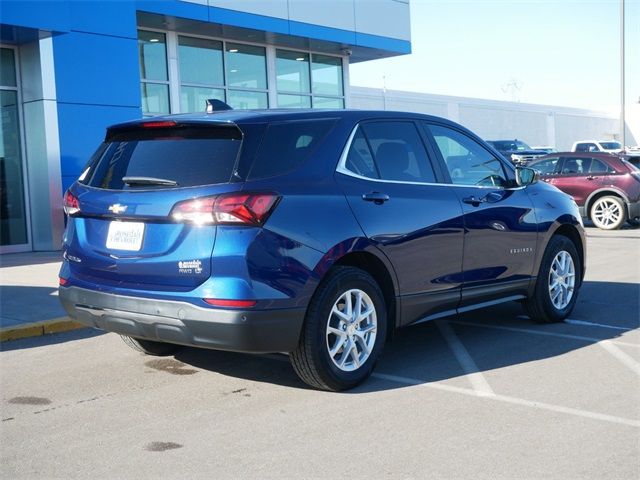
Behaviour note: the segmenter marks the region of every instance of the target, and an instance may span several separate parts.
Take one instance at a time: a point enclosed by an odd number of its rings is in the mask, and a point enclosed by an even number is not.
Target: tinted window
[[[556,172],[556,168],[558,164],[559,158],[555,157],[536,162],[536,163],[532,165],[532,168],[539,171],[543,175],[547,175],[552,174]]]
[[[309,157],[322,141],[334,124],[334,120],[321,120],[319,121],[305,121],[274,123],[269,125],[264,138],[257,157],[250,171],[248,179],[254,179],[265,178],[283,174],[292,171],[297,168]]]
[[[352,141],[347,157],[345,166],[349,170],[359,175],[366,177],[379,179],[380,175],[374,162],[373,157],[362,129],[358,128],[358,129]]]
[[[591,160],[591,165],[589,171],[591,173],[614,173],[615,171],[610,167],[606,164],[600,160],[595,158]]]
[[[561,174],[584,174],[588,173],[592,160],[591,158],[585,158],[565,157],[562,166]]]
[[[373,171],[369,166],[370,175],[364,175],[385,180],[430,183],[435,182],[435,174],[427,156],[426,151],[414,122],[397,121],[364,123],[359,129],[363,131],[369,151],[368,156],[373,156],[377,170]],[[352,145],[352,149],[359,148]],[[365,146],[361,141],[359,145]]]
[[[463,134],[450,128],[436,125],[428,125],[443,158],[451,178],[452,184],[487,186],[503,186],[508,183],[501,162],[480,144]]]
[[[176,182],[176,187],[186,187],[229,182],[231,177],[241,142],[241,134],[236,128],[163,128],[161,129],[135,129],[116,132],[111,132],[105,144],[95,155],[90,170],[82,177],[84,183],[94,187],[120,190],[154,188],[167,188],[168,185],[124,184],[123,177],[148,177]]]

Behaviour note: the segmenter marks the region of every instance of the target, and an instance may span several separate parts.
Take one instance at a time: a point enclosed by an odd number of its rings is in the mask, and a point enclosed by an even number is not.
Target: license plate
[[[139,251],[141,248],[145,225],[144,223],[134,222],[126,222],[112,221],[110,223],[106,243],[106,247],[110,249],[133,251]]]

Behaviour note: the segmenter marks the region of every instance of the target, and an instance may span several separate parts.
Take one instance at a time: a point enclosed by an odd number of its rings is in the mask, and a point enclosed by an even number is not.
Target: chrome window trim
[[[342,152],[337,166],[335,172],[341,174],[367,181],[386,184],[397,184],[416,185],[463,188],[478,188],[483,189],[513,191],[526,188],[523,186],[519,186],[511,188],[482,186],[476,185],[466,185],[450,183],[439,183],[417,182],[390,180],[378,179],[362,176],[350,170],[346,167],[347,156],[354,138],[360,125],[359,122],[353,129]]]

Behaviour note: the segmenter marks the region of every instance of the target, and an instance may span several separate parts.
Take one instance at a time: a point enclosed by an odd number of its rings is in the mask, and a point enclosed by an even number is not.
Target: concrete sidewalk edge
[[[62,317],[38,322],[27,323],[20,325],[0,328],[0,342],[2,342],[57,333],[83,328],[88,328],[87,326],[78,322],[72,320],[68,317]]]

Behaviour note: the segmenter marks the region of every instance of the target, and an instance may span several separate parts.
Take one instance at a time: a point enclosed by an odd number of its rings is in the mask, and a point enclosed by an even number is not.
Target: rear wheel
[[[170,355],[180,348],[178,345],[135,338],[121,334],[122,341],[130,347],[135,350],[148,355],[157,356],[165,356]]]
[[[619,197],[613,196],[604,196],[597,199],[592,205],[590,209],[590,219],[598,228],[608,230],[614,230],[620,228],[625,221],[625,206],[623,202]]]
[[[304,382],[315,388],[332,391],[339,391],[354,387],[370,376],[386,338],[387,319],[385,302],[379,286],[367,272],[353,267],[335,267],[319,287],[310,304],[298,347],[290,356],[295,371]]]
[[[580,271],[582,271],[579,257],[575,246],[571,240],[561,235],[555,235],[549,242],[545,251],[540,267],[533,296],[525,301],[525,307],[531,318],[538,322],[545,323],[559,322],[565,319],[571,312],[575,305],[581,281]]]

